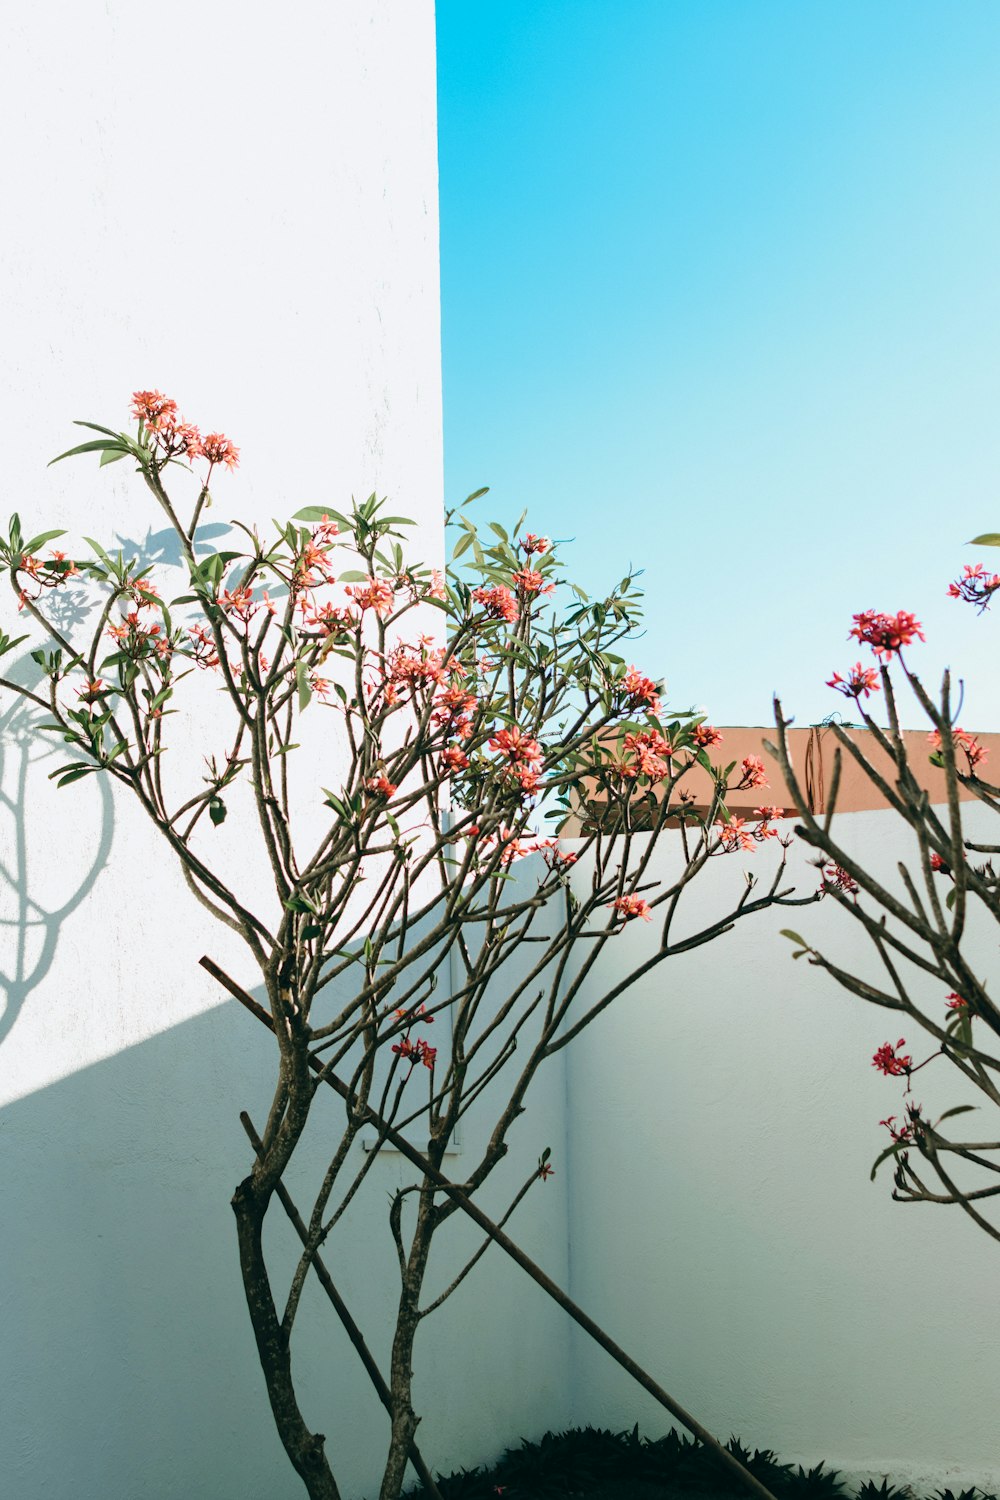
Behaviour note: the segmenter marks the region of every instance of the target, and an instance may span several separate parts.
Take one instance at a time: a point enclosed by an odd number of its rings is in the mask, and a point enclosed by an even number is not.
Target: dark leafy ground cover
[[[443,1500],[585,1500],[745,1500],[748,1492],[736,1485],[701,1444],[672,1430],[659,1440],[641,1437],[637,1427],[629,1433],[589,1428],[551,1434],[508,1450],[491,1468],[462,1469],[437,1479]],[[810,1469],[781,1463],[773,1451],[747,1450],[734,1437],[727,1446],[779,1500],[919,1500],[907,1486],[870,1482],[853,1491],[822,1462]],[[999,1500],[996,1495],[974,1488],[956,1493],[949,1489],[939,1490],[922,1500]],[[428,1500],[423,1486],[409,1491],[406,1500]]]

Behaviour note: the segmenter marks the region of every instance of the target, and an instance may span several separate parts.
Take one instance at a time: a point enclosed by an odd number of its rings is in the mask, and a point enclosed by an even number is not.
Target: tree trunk
[[[410,1449],[419,1420],[412,1407],[412,1362],[414,1341],[419,1322],[419,1304],[432,1240],[436,1225],[432,1186],[425,1176],[421,1193],[416,1224],[402,1284],[391,1358],[390,1386],[391,1400],[391,1437],[379,1500],[400,1500]],[[443,1151],[438,1151],[434,1165],[439,1165]]]
[[[236,1190],[232,1202],[237,1224],[241,1268],[246,1298],[271,1407],[279,1436],[293,1466],[303,1481],[310,1500],[340,1500],[339,1491],[324,1452],[325,1436],[308,1430],[296,1400],[291,1371],[290,1350],[275,1309],[262,1249],[262,1228],[266,1205],[254,1190],[252,1179],[248,1177]]]

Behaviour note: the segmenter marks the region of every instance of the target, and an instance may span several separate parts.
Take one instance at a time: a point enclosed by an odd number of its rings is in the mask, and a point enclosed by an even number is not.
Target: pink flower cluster
[[[901,1055],[898,1050],[905,1045],[905,1038],[900,1038],[895,1045],[887,1042],[878,1048],[872,1059],[872,1065],[886,1076],[907,1076],[912,1070],[912,1057],[908,1055]]]
[[[887,656],[909,645],[916,638],[926,640],[920,625],[913,614],[903,611],[893,616],[873,611],[864,611],[853,616],[855,623],[849,634],[849,638],[856,638],[860,643],[869,645],[877,657]]]
[[[831,687],[848,697],[858,698],[862,696],[868,696],[873,692],[881,690],[878,670],[874,668],[866,668],[858,661],[851,670],[848,678],[844,679],[835,671],[832,678],[827,682],[827,686]]]
[[[179,414],[176,402],[158,391],[135,391],[132,396],[131,414],[142,422],[165,458],[178,457],[190,459],[205,458],[211,468],[221,464],[232,471],[239,463],[239,449],[222,433],[212,433],[202,436],[198,427],[183,420]]]
[[[27,602],[34,603],[40,598],[43,590],[55,588],[67,582],[69,578],[80,573],[76,563],[68,559],[63,551],[53,550],[48,559],[42,559],[27,553],[22,554],[16,565],[17,573],[23,572],[37,587],[37,592],[31,595],[26,588],[20,588],[18,608],[19,612]]]
[[[346,592],[361,611],[370,609],[381,619],[387,618],[392,612],[395,601],[395,595],[391,585],[384,579],[370,576],[364,583],[347,585]]]
[[[952,738],[957,748],[963,751],[967,758],[970,771],[987,758],[989,751],[974,736],[958,727],[953,727],[951,731]],[[928,739],[936,751],[940,751],[942,747],[942,737],[940,731],[934,730],[929,734]]]
[[[500,849],[500,865],[506,868],[517,860],[535,853],[541,853],[550,869],[568,867],[577,862],[577,853],[560,850],[557,840],[550,838],[517,836],[509,827],[502,825],[492,834],[487,835],[480,840],[479,851],[486,856],[496,849]],[[476,824],[466,831],[468,837],[479,837],[480,831]]]
[[[635,893],[621,896],[609,904],[609,908],[625,922],[639,918],[648,922],[652,919],[652,909],[648,902]]]
[[[821,893],[826,891],[835,890],[847,895],[857,896],[860,887],[847,870],[836,864],[828,864],[823,871],[823,877],[820,889]]]
[[[518,786],[523,794],[532,795],[539,789],[544,754],[541,745],[517,726],[499,730],[488,742],[489,749],[501,756],[507,778]]]
[[[502,586],[481,586],[471,590],[471,596],[483,609],[487,619],[509,623],[515,623],[519,614],[517,602],[510,590]]]
[[[643,710],[656,716],[660,713],[661,703],[656,683],[641,673],[635,666],[631,666],[625,674],[620,684],[620,689],[625,698],[625,709],[629,712]]]
[[[720,849],[722,853],[752,852],[755,845],[780,836],[778,829],[771,825],[785,815],[782,808],[767,806],[754,808],[754,816],[758,821],[755,826],[748,826],[748,820],[740,817],[731,817],[728,822],[721,820],[717,822],[716,829],[720,843]]]
[[[987,572],[981,563],[964,565],[962,577],[951,583],[948,589],[948,596],[975,605],[981,612],[988,607],[993,594],[1000,588],[1000,574]]]
[[[906,1107],[908,1122],[896,1128],[896,1116],[891,1116],[880,1121],[880,1125],[888,1129],[894,1142],[901,1144],[910,1144],[914,1142],[923,1123],[921,1113],[921,1105],[911,1101]]]
[[[425,1039],[421,1038],[412,1040],[407,1036],[398,1043],[392,1044],[391,1051],[410,1063],[412,1067],[421,1064],[430,1070],[434,1067],[437,1053],[437,1049],[429,1045]]]
[[[740,778],[737,786],[738,790],[770,787],[765,774],[766,768],[763,760],[759,757],[751,755],[743,758],[740,764]]]

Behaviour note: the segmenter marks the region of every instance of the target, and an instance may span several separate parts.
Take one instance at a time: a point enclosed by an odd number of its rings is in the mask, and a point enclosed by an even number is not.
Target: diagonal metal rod
[[[311,1265],[343,1325],[371,1380],[381,1402],[391,1417],[392,1409],[391,1392],[350,1311],[340,1294],[318,1252],[314,1252],[311,1258]],[[276,1185],[276,1194],[303,1245],[308,1245],[308,1229],[283,1183],[279,1181]],[[415,1439],[410,1438],[409,1455],[415,1471],[433,1500],[442,1500],[441,1493],[417,1447]],[[262,1143],[247,1112],[240,1113],[240,1120],[257,1156],[261,1155]]]
[[[363,1122],[372,1126],[466,1214],[512,1259],[647,1392],[709,1450],[723,1467],[759,1500],[775,1500],[773,1494],[705,1428],[673,1398],[581,1308],[457,1186],[440,1173],[424,1155],[369,1106],[358,1112]],[[273,1031],[273,1021],[267,1010],[210,958],[203,955],[200,965],[260,1021]],[[325,1071],[322,1061],[309,1053],[309,1065],[315,1072],[323,1072],[325,1082],[348,1102],[353,1102],[350,1089],[335,1075]]]

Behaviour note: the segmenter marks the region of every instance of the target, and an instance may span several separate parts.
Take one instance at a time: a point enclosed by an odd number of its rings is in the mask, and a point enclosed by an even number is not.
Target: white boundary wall
[[[654,971],[570,1048],[568,1140],[571,1148],[571,1277],[574,1297],[711,1430],[811,1466],[822,1459],[853,1475],[887,1474],[928,1494],[937,1485],[1000,1484],[994,1413],[1000,1378],[1000,1318],[989,1290],[996,1278],[997,1246],[956,1209],[891,1203],[888,1169],[869,1182],[870,1165],[890,1139],[878,1120],[903,1113],[903,1088],[870,1065],[876,1047],[903,1034],[918,1060],[934,1049],[896,1013],[866,1006],[792,953],[779,928],[793,928],[845,967],[879,979],[861,927],[829,903],[750,918],[727,935]],[[660,1433],[670,1424],[656,1406],[574,1332],[577,1421]],[[914,860],[913,842],[892,813],[838,815],[839,836],[892,884],[897,860]],[[727,855],[696,882],[689,931],[720,914],[741,884],[737,858]],[[914,1079],[914,1095],[932,1116],[965,1099],[956,1072],[941,1062]],[[608,950],[594,987],[654,944],[653,931],[637,921]],[[996,928],[976,932],[970,947],[984,976],[996,971]],[[790,862],[797,883],[814,890],[819,877],[800,848]],[[763,875],[774,851],[762,849],[743,863]],[[986,1108],[968,1117],[987,1138],[995,1134]],[[924,992],[945,1016],[944,993]]]

